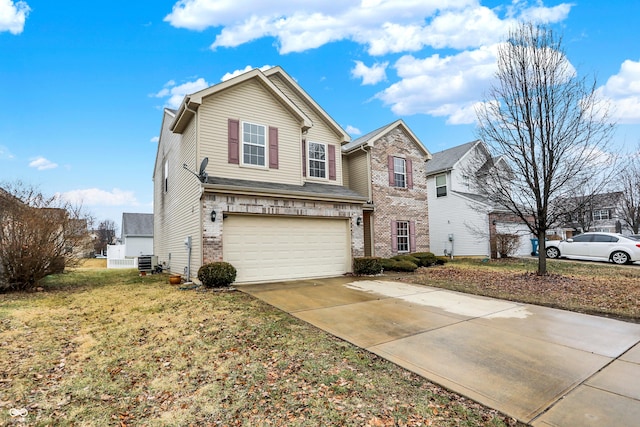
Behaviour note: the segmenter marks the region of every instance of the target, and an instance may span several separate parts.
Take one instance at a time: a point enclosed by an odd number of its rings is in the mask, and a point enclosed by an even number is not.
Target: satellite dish
[[[202,161],[200,167],[199,174],[197,174],[189,169],[187,165],[188,164],[183,164],[183,168],[194,175],[195,176],[201,181],[199,182],[205,183],[208,177],[208,175],[205,170],[208,163],[208,159],[206,156]]]
[[[201,182],[205,182],[208,176],[208,175],[205,170],[208,164],[208,157],[204,157],[201,163],[199,173],[199,178]]]

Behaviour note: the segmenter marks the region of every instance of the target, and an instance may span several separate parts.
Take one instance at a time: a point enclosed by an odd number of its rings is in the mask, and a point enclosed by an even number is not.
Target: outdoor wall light
[[[362,224],[362,217],[357,217],[356,221],[356,225],[359,226]]]
[[[215,222],[216,218],[216,212],[217,211],[213,210],[211,212],[211,221],[214,222]]]

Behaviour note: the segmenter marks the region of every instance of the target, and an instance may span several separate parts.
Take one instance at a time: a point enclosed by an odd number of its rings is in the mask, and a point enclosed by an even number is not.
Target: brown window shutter
[[[307,159],[306,144],[306,139],[302,138],[302,163],[303,177],[307,177],[307,162],[306,157]]]
[[[398,250],[397,231],[397,225],[396,221],[392,220],[391,223],[392,252],[396,254]]]
[[[391,186],[395,186],[394,167],[394,157],[390,155],[389,157],[388,155],[388,164],[389,184]]]
[[[328,145],[329,169],[329,179],[332,180],[336,180],[336,149],[335,145]]]
[[[228,119],[228,163],[233,164],[239,164],[239,120],[233,119]]]
[[[412,189],[413,187],[413,181],[412,164],[412,160],[410,159],[406,159],[406,168],[407,184],[407,188]]]
[[[415,225],[415,221],[410,221],[409,224],[409,234],[410,252],[415,252],[416,250],[416,242]]]
[[[279,169],[278,152],[278,128],[273,127],[269,127],[269,168],[274,169]]]

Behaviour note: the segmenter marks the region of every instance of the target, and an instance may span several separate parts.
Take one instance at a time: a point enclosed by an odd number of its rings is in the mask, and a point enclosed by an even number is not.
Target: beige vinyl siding
[[[200,143],[200,155],[209,157],[208,174],[220,177],[302,185],[301,124],[263,85],[253,80],[215,94],[204,99],[198,111]],[[278,127],[278,153],[279,160],[278,169],[268,169],[268,158],[264,168],[247,166],[240,165],[228,163],[228,122],[230,118],[265,126],[268,135],[268,126]],[[268,156],[268,142],[266,149]]]
[[[294,91],[280,78],[276,74],[269,77],[271,81],[309,117],[313,123],[313,127],[307,132],[307,141],[334,144],[336,147],[336,181],[325,180],[329,184],[343,185],[342,178],[342,171],[343,167],[342,162],[342,157],[340,154],[342,140],[340,136],[334,132],[332,128],[325,122],[324,118],[313,109]]]
[[[154,191],[159,198],[154,207],[154,233],[158,233],[158,237],[154,239],[154,251],[158,257],[159,262],[170,264],[171,272],[182,273],[187,265],[188,253],[184,243],[188,236],[192,236],[191,269],[191,277],[195,276],[200,265],[202,257],[201,253],[200,196],[200,184],[198,180],[183,168],[183,163],[194,169],[198,167],[195,163],[196,151],[195,146],[196,120],[192,120],[181,136],[164,132],[161,141],[163,145],[164,157],[169,160],[168,191],[164,194],[163,181],[163,161],[158,162],[160,169],[156,171],[154,183]],[[171,257],[169,262],[169,253]]]
[[[170,127],[174,117],[165,111],[162,124],[161,131],[153,177],[154,187],[154,249],[153,253],[158,256],[160,260],[168,260],[168,247],[166,220],[168,213],[167,207],[172,204],[168,199],[168,195],[164,193],[164,163],[171,153],[176,150],[180,142],[180,135],[171,132]]]
[[[368,152],[359,151],[349,155],[349,168],[348,172],[350,188],[367,198],[367,200],[372,200],[371,189],[371,180],[369,172],[370,166],[369,156]]]
[[[350,188],[350,179],[349,175],[350,169],[350,165],[348,156],[341,155],[342,167],[342,173],[343,185],[348,188]]]

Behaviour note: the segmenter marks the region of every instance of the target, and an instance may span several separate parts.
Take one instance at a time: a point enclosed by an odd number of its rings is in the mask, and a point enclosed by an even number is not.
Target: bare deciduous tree
[[[41,279],[50,274],[63,272],[66,266],[72,265],[77,259],[74,252],[87,242],[88,226],[88,217],[82,216],[80,208],[76,208],[57,197],[47,197],[34,188],[19,182],[15,184],[7,184],[0,192],[0,291],[27,290],[36,286]]]
[[[633,234],[639,234],[640,228],[640,151],[628,157],[628,161],[622,169],[620,176],[620,180],[622,187],[622,194],[619,208],[617,213],[619,217],[627,226],[633,230]]]
[[[96,232],[96,238],[94,241],[94,249],[96,253],[102,254],[107,249],[107,245],[113,244],[115,239],[117,226],[113,220],[105,220],[100,223]]]
[[[566,214],[561,204],[552,201],[569,197],[579,189],[591,188],[590,193],[597,193],[604,182],[601,178],[613,126],[609,121],[607,106],[598,99],[595,81],[589,84],[585,78],[580,78],[566,57],[560,39],[548,27],[525,23],[510,32],[506,41],[498,48],[496,81],[487,94],[488,99],[477,110],[479,136],[490,148],[492,154],[507,166],[489,168],[477,176],[476,188],[492,202],[518,216],[539,239],[540,247],[538,275],[546,275],[545,239],[546,231]]]

